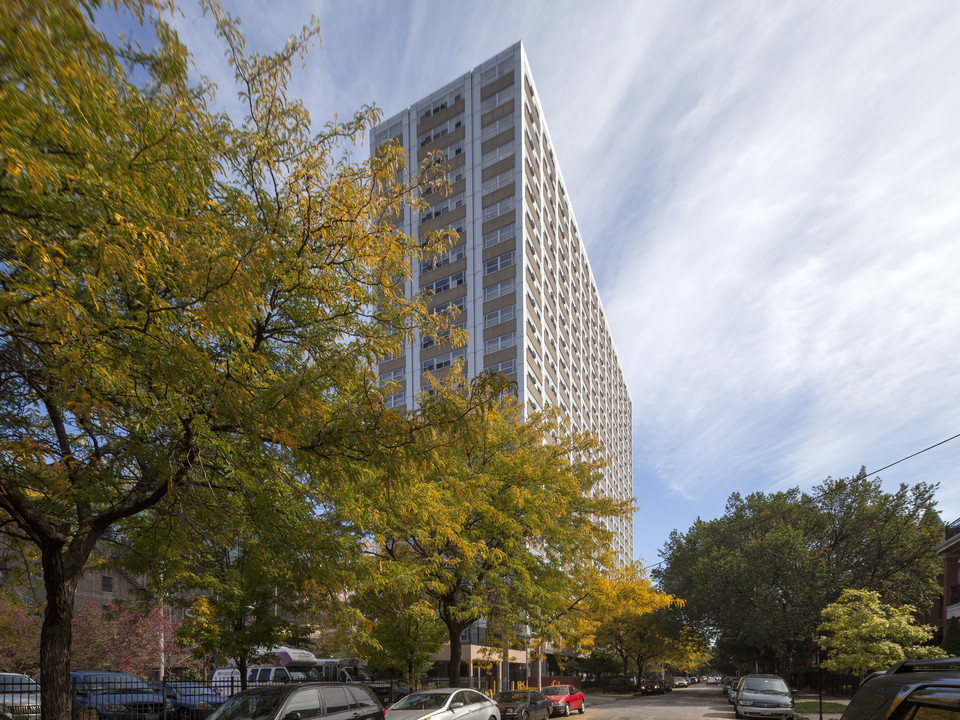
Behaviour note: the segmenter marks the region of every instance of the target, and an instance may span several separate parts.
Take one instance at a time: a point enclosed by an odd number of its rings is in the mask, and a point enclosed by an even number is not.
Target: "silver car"
[[[754,674],[743,677],[739,682],[733,701],[736,718],[781,718],[786,720],[794,718],[794,702],[791,691],[783,679],[775,675]]]
[[[501,720],[500,712],[496,703],[488,697],[474,690],[455,688],[443,688],[419,691],[409,694],[386,710],[386,720],[471,720]]]
[[[8,717],[14,720],[40,720],[40,688],[38,684],[25,675],[14,673],[0,673],[0,717]]]

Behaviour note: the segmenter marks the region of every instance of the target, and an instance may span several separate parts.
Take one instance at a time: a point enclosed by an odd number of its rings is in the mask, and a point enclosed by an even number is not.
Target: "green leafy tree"
[[[960,656],[960,618],[954,617],[947,620],[946,626],[941,647],[948,655],[953,657]]]
[[[397,428],[401,436],[414,438],[380,466],[363,496],[370,503],[363,508],[366,526],[375,529],[371,551],[379,558],[408,565],[417,578],[420,592],[430,600],[447,631],[450,648],[450,681],[455,687],[460,680],[461,632],[481,617],[540,618],[545,625],[551,617],[558,623],[575,592],[571,579],[599,562],[610,544],[602,519],[629,511],[625,505],[590,493],[599,477],[596,442],[588,436],[569,432],[552,409],[522,417],[522,409],[504,375],[482,373],[468,383],[456,374],[436,387],[434,396],[423,395],[420,409]]]
[[[943,657],[944,653],[940,648],[926,644],[933,636],[933,627],[915,624],[915,609],[911,606],[896,607],[882,602],[880,593],[875,591],[844,589],[837,600],[824,608],[819,632],[823,634],[821,642],[830,652],[822,664],[825,669],[838,671],[849,670],[860,676],[872,670],[884,669],[903,659]]]
[[[390,222],[411,199],[406,185],[394,181],[406,165],[397,148],[388,146],[363,165],[350,164],[342,147],[363,136],[379,116],[371,107],[315,135],[303,105],[285,93],[291,67],[317,34],[310,25],[273,55],[246,55],[237,22],[209,3],[236,74],[247,117],[236,125],[214,109],[210,85],[190,82],[191,57],[161,13],[166,4],[134,0],[119,3],[152,30],[156,41],[121,47],[110,43],[94,23],[107,11],[98,0],[52,0],[43,3],[5,2],[0,18],[0,528],[12,543],[33,546],[40,556],[46,601],[41,638],[43,720],[66,717],[70,711],[68,687],[74,592],[92,552],[116,525],[151,508],[177,510],[200,487],[240,493],[231,471],[253,457],[289,467],[283,482],[334,486],[343,475],[324,471],[345,463],[360,439],[379,429],[360,421],[351,404],[368,393],[373,358],[391,353],[416,325],[431,321],[420,303],[405,301],[402,287],[414,260],[435,249],[399,233]]]
[[[127,566],[149,576],[151,589],[174,604],[187,605],[188,611],[178,636],[182,643],[194,645],[200,657],[216,657],[221,664],[231,659],[240,670],[240,686],[245,689],[247,664],[258,661],[263,649],[284,645],[308,634],[323,594],[323,579],[348,564],[352,535],[348,527],[334,520],[332,511],[323,511],[304,499],[310,495],[293,490],[289,483],[263,477],[247,479],[246,491],[225,496],[216,492],[194,494],[197,502],[191,509],[182,509],[173,528],[165,527],[158,533],[139,528],[133,551],[127,555]],[[211,527],[209,518],[218,518]]]
[[[419,678],[431,667],[434,656],[440,651],[448,634],[431,601],[421,593],[416,575],[403,563],[390,563],[385,566],[381,560],[368,559],[361,574],[367,580],[359,584],[350,602],[362,618],[358,623],[355,643],[360,654],[367,659],[372,669],[406,677],[410,688],[417,687]]]
[[[884,591],[890,603],[928,605],[937,591],[937,559],[933,551],[942,528],[935,510],[934,487],[923,483],[910,487],[904,485],[893,492],[884,492],[878,479],[869,480],[863,470],[856,477],[825,481],[808,494],[795,489],[771,494],[731,495],[724,516],[712,521],[698,520],[685,534],[674,530],[661,553],[665,564],[654,573],[664,590],[687,600],[682,612],[690,626],[714,641],[734,664],[759,662],[766,667],[788,673],[794,663],[812,655],[814,638],[822,609],[839,595],[843,588],[853,586]]]

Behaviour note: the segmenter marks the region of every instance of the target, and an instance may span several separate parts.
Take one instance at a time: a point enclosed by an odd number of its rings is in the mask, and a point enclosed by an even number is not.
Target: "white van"
[[[317,679],[314,670],[295,667],[269,666],[263,665],[252,665],[247,668],[247,688],[259,686],[297,682],[303,682]],[[241,690],[241,686],[239,669],[235,667],[226,667],[215,669],[210,684],[220,695],[227,697]]]

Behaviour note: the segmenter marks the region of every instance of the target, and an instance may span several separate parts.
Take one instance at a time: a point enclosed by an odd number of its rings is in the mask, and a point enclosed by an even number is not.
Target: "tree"
[[[391,353],[416,325],[432,322],[420,303],[405,301],[401,288],[413,261],[443,242],[426,238],[424,248],[389,223],[411,199],[408,186],[394,181],[404,166],[400,151],[390,146],[362,165],[349,164],[339,148],[364,134],[379,115],[369,107],[313,136],[307,112],[284,90],[292,65],[316,36],[316,26],[306,28],[275,55],[245,55],[237,22],[210,3],[236,73],[247,116],[238,126],[212,108],[212,88],[189,81],[190,56],[152,1],[128,0],[120,5],[151,27],[157,43],[115,47],[96,28],[99,0],[53,0],[42,3],[6,3],[0,15],[0,430],[0,528],[12,542],[34,546],[40,553],[46,602],[40,645],[44,720],[64,717],[70,712],[68,687],[74,591],[93,549],[118,523],[152,508],[177,510],[199,486],[227,494],[244,492],[231,471],[251,457],[291,469],[280,477],[294,488],[336,484],[343,474],[323,472],[349,454],[358,438],[378,430],[360,421],[350,402],[368,391],[373,358]]]
[[[788,673],[793,663],[812,655],[814,638],[822,609],[848,587],[882,590],[890,602],[919,605],[931,602],[936,592],[937,559],[933,551],[941,529],[931,485],[902,486],[890,493],[883,491],[879,479],[870,480],[863,469],[856,477],[825,481],[808,494],[795,489],[770,494],[730,495],[724,516],[712,521],[698,520],[685,534],[674,530],[661,553],[665,564],[653,573],[665,591],[681,596],[688,602],[681,611],[691,625],[714,641],[736,663],[745,659]]]
[[[902,659],[944,657],[943,650],[927,644],[933,634],[933,627],[915,624],[915,608],[908,606],[895,607],[881,601],[880,592],[864,590],[844,589],[837,600],[824,608],[819,630],[823,635],[821,642],[829,651],[828,658],[821,663],[826,670],[849,670],[860,676],[872,670],[887,668]]]
[[[447,630],[450,647],[450,684],[459,683],[462,632],[479,618],[497,616],[535,619],[543,626],[560,619],[573,594],[571,579],[599,562],[609,544],[603,519],[629,510],[624,504],[590,493],[600,474],[595,440],[567,430],[553,409],[522,416],[522,409],[503,374],[483,372],[468,383],[456,373],[435,388],[433,396],[423,395],[419,411],[396,427],[401,436],[415,439],[378,465],[383,469],[370,475],[362,512],[366,526],[374,529],[371,551],[376,557],[410,566],[421,593],[430,599]]]
[[[947,620],[947,622],[941,646],[948,656],[955,657],[960,655],[960,618],[954,617]]]
[[[309,634],[327,581],[352,565],[356,532],[340,519],[336,511],[317,502],[317,494],[297,490],[292,482],[283,482],[284,467],[258,468],[250,464],[234,472],[245,491],[226,496],[215,490],[195,490],[191,507],[183,507],[173,516],[147,512],[122,526],[136,537],[124,556],[127,568],[148,578],[149,591],[171,604],[187,608],[187,614],[178,636],[183,643],[193,645],[200,656],[224,664],[231,659],[240,670],[240,685],[245,689],[247,663],[258,661],[263,649],[287,644]]]
[[[163,666],[169,665],[181,667],[189,664],[191,652],[176,643],[180,621],[174,618],[168,610],[160,606],[137,606],[125,603],[103,608],[92,601],[80,607],[74,617],[74,636],[76,643],[72,656],[76,667],[108,667],[115,670],[128,672],[143,677]]]
[[[371,668],[406,677],[410,688],[416,688],[419,677],[432,665],[433,657],[440,651],[447,636],[446,630],[431,602],[421,593],[416,577],[404,563],[390,563],[385,568],[382,561],[369,559],[363,576],[367,581],[361,582],[351,600],[351,604],[361,616],[356,635],[356,645],[361,655],[367,659]]]
[[[615,568],[601,580],[591,601],[591,611],[595,619],[593,646],[598,650],[614,654],[620,659],[624,681],[629,677],[629,661],[635,660],[638,672],[642,676],[644,663],[652,654],[666,650],[660,641],[664,639],[656,630],[654,624],[648,620],[657,616],[657,612],[682,602],[673,596],[657,591],[649,580],[641,564],[636,561],[631,564]]]
[[[12,672],[35,674],[39,666],[41,617],[27,605],[11,594],[3,591],[0,595],[0,666]]]

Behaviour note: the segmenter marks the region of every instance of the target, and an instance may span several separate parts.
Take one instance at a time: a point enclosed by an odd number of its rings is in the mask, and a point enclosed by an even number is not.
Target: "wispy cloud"
[[[684,530],[696,516],[719,516],[728,493],[802,485],[881,466],[960,431],[959,304],[956,276],[960,267],[960,101],[955,85],[960,73],[960,9],[950,3],[489,2],[448,3],[431,0],[261,4],[229,2],[257,50],[276,48],[316,11],[322,24],[323,46],[295,76],[293,92],[305,98],[318,124],[373,101],[392,114],[520,39],[525,43],[564,178],[589,252],[633,396],[638,499],[637,550],[650,560],[673,526]],[[952,480],[960,455],[960,440],[882,474],[890,482],[940,481],[941,508],[950,519],[960,515],[960,484]],[[201,62],[230,77],[207,25],[188,14],[181,30]]]

